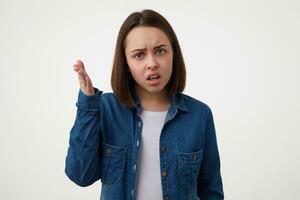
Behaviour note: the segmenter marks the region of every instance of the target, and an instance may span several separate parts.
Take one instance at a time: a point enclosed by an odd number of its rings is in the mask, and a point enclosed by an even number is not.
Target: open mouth
[[[160,76],[158,75],[152,75],[148,77],[147,80],[156,80],[160,78]]]

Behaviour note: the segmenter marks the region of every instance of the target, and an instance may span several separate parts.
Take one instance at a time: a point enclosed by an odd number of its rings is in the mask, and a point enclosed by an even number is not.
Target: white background
[[[33,0],[0,0],[0,89],[1,93],[0,146],[0,200],[36,200],[71,199],[76,200],[99,199],[101,185],[99,180],[90,187],[82,188],[70,181],[64,173],[64,168],[70,130],[74,122],[76,110],[75,105],[79,89],[77,76],[72,66],[76,59],[82,59],[95,87],[107,92],[111,91],[110,80],[115,43],[118,31],[122,23],[131,12],[149,8],[158,11],[171,23],[177,35],[182,48],[187,70],[187,84],[184,92],[208,104],[213,111],[221,159],[221,167],[226,200],[300,200],[299,186],[300,152],[299,148],[300,134],[299,56],[300,48],[300,2],[296,0],[267,0],[155,1],[130,0],[124,1],[109,1]]]

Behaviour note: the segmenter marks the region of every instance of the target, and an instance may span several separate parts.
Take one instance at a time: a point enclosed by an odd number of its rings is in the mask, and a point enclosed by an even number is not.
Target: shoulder
[[[211,115],[212,113],[212,111],[210,107],[207,103],[202,101],[202,100],[197,99],[189,95],[182,93],[180,95],[183,102],[190,112],[196,112],[207,115]]]
[[[127,107],[121,104],[116,96],[113,92],[106,92],[102,94],[101,99],[101,107],[104,108],[104,107],[107,108],[120,109],[118,110],[123,109],[128,109]]]
[[[119,104],[119,102],[117,98],[113,92],[104,92],[101,97],[101,99],[102,103],[109,104]]]
[[[112,92],[103,92],[101,99],[102,98],[101,100],[106,101],[117,101],[117,100],[114,93]]]

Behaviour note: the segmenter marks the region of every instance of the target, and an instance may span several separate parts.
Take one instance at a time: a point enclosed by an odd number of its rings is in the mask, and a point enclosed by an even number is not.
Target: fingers
[[[81,85],[85,85],[85,78],[84,74],[82,70],[78,70],[78,77],[80,84]]]
[[[93,87],[92,82],[87,73],[85,70],[83,62],[80,60],[76,60],[76,62],[77,63],[73,64],[73,70],[77,72],[78,73],[78,77],[80,85],[80,87],[85,93],[89,95],[93,95],[94,94],[94,90]]]
[[[85,78],[86,87],[88,91],[94,90],[93,89],[92,83],[89,77],[87,75]]]
[[[84,65],[82,61],[80,60],[76,60],[75,66],[76,65],[80,66],[79,67],[84,69]]]
[[[87,76],[88,76],[84,68],[84,65],[82,61],[81,60],[77,60],[75,64],[73,64],[73,70],[79,73],[77,74],[84,77],[83,78]]]
[[[76,71],[81,70],[79,69],[85,70],[83,62],[81,60],[77,60],[75,64],[73,64],[73,68],[75,72]]]

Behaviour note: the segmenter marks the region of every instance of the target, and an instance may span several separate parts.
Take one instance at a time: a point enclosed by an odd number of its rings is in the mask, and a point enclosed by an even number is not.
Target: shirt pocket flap
[[[105,143],[102,143],[103,147],[103,155],[105,156],[114,157],[125,158],[126,149],[124,148],[123,148],[109,144]]]
[[[181,163],[194,163],[202,160],[202,157],[203,151],[201,148],[201,150],[193,152],[186,153],[180,152],[178,154],[178,162]]]

